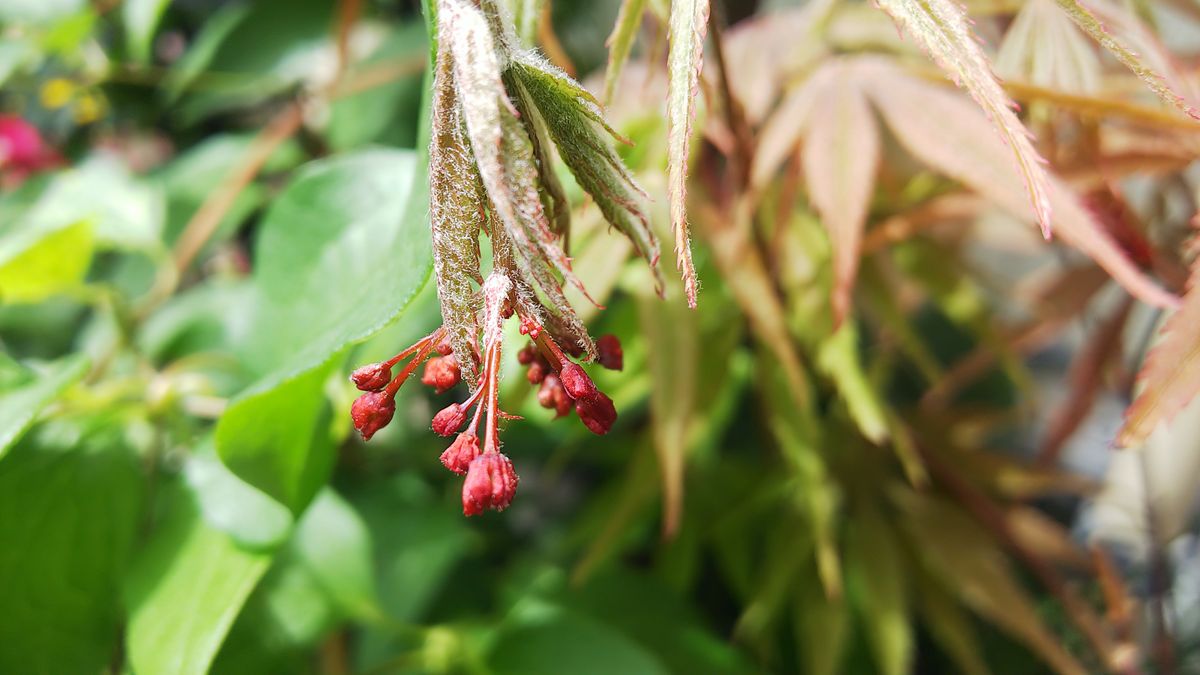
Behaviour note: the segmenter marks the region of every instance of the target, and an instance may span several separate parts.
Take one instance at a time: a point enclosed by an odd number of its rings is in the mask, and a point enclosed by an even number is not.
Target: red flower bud
[[[377,391],[385,387],[391,380],[391,369],[383,363],[373,363],[361,367],[353,371],[350,377],[360,391]]]
[[[442,436],[449,436],[453,434],[462,426],[466,419],[468,410],[458,403],[453,403],[441,410],[433,417],[432,426],[434,432]]]
[[[517,359],[519,364],[528,366],[534,362],[536,354],[532,345],[527,345],[517,352]]]
[[[527,373],[527,379],[532,384],[540,384],[550,371],[549,366],[545,363],[543,359],[535,358],[529,366]]]
[[[596,390],[592,397],[585,399],[578,399],[575,404],[575,408],[580,419],[589,430],[598,435],[605,435],[611,428],[617,418],[617,412],[611,399],[602,392]]]
[[[464,514],[468,516],[478,515],[488,509],[501,511],[508,507],[514,497],[518,482],[518,478],[509,459],[501,453],[490,451],[478,456],[470,463],[463,486],[462,499]]]
[[[447,356],[453,353],[453,348],[449,340],[449,337],[445,337],[435,345],[435,349],[441,356]]]
[[[388,395],[384,392],[367,392],[358,397],[352,405],[351,416],[355,427],[361,435],[364,441],[369,440],[378,431],[387,425],[391,420],[395,412],[395,402],[393,397]]]
[[[422,383],[434,387],[437,393],[443,393],[458,384],[461,379],[461,373],[457,361],[454,356],[433,357],[427,362],[422,378]]]
[[[467,473],[470,465],[480,454],[479,440],[477,434],[470,432],[459,434],[451,445],[442,453],[440,460],[445,467],[456,474],[462,475]]]
[[[614,335],[610,334],[606,334],[596,341],[598,356],[597,360],[602,367],[610,370],[621,371],[623,368],[623,351],[619,339]]]
[[[575,363],[568,362],[559,369],[559,378],[568,395],[577,400],[588,399],[594,395],[597,391],[595,384],[583,369]]]
[[[556,410],[556,417],[561,417],[570,413],[572,402],[555,373],[550,373],[545,376],[538,392],[538,402],[544,408]]]

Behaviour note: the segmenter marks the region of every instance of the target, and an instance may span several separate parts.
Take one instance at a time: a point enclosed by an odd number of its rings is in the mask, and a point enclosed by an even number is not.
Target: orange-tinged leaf
[[[1180,309],[1165,322],[1160,332],[1160,341],[1151,349],[1139,374],[1140,392],[1126,412],[1125,423],[1115,440],[1119,447],[1130,447],[1142,444],[1161,422],[1169,421],[1200,392],[1200,258],[1193,265],[1188,289]]]
[[[1014,112],[1015,105],[1003,90],[992,71],[991,66],[978,41],[969,28],[968,20],[961,6],[952,0],[879,0],[879,5],[921,44],[943,70],[952,75],[956,82],[968,91],[982,109],[1015,160],[1044,237],[1050,237],[1052,204],[1049,195],[1050,187],[1043,160],[1031,143],[1030,136]],[[949,112],[939,110],[936,116],[928,114],[934,107],[926,107],[921,115],[940,121],[949,117]]]
[[[849,310],[851,292],[857,271],[862,238],[881,154],[879,132],[865,94],[844,64],[830,65],[834,72],[828,94],[820,96],[821,104],[814,108],[803,148],[803,164],[810,197],[828,232],[833,251],[834,281],[832,299],[835,326],[839,325]]]
[[[690,247],[686,209],[686,190],[692,122],[695,111],[695,100],[698,89],[709,10],[708,0],[672,0],[670,12],[668,69],[670,77],[668,96],[668,172],[671,219],[675,234],[675,249],[678,267],[684,282],[685,296],[690,307],[695,307],[698,284]]]
[[[863,59],[860,64],[870,81],[864,88],[901,144],[916,157],[950,177],[962,182],[1016,216],[1029,219],[1032,215],[1021,184],[1007,167],[1008,148],[989,130],[990,125],[980,111],[961,96],[911,76],[892,63],[878,59]],[[1172,307],[1178,304],[1178,299],[1151,280],[1135,265],[1064,183],[1052,177],[1047,177],[1048,198],[1054,209],[1056,231],[1062,240],[1090,257],[1139,300],[1155,306]],[[938,111],[937,115],[928,114],[930,110]]]

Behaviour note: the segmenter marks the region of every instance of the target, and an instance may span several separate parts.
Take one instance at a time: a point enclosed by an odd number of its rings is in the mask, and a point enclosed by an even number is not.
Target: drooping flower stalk
[[[552,145],[609,222],[628,237],[653,268],[658,264],[658,246],[639,201],[645,196],[613,150],[608,136],[621,140],[605,121],[596,100],[585,89],[535,54],[521,49],[505,10],[494,0],[436,0],[438,49],[435,56],[430,154],[431,223],[435,273],[443,326],[388,361],[359,368],[351,377],[364,392],[351,411],[356,427],[366,440],[389,422],[394,414],[396,390],[434,351],[421,380],[441,394],[464,381],[471,391],[465,400],[447,405],[431,420],[435,433],[456,438],[440,459],[449,470],[466,476],[463,493],[464,514],[507,508],[518,483],[510,461],[500,451],[500,420],[511,418],[500,407],[499,384],[504,322],[515,315],[532,344],[518,353],[532,383],[540,385],[538,402],[561,418],[574,410],[587,428],[598,434],[608,433],[618,416],[614,405],[571,356],[619,370],[622,366],[620,343],[611,335],[596,344],[562,290],[569,283],[590,299],[564,248],[569,236],[570,216],[565,194],[554,173]],[[491,266],[484,270],[479,238],[486,235],[491,242]],[[390,369],[411,356],[401,372],[393,379]]]

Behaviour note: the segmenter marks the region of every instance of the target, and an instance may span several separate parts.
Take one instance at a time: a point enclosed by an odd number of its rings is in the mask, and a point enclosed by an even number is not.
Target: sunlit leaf
[[[1117,436],[1116,443],[1122,447],[1132,447],[1143,443],[1159,424],[1170,420],[1192,400],[1200,390],[1200,262],[1193,265],[1189,286],[1182,305],[1163,325],[1160,331],[1160,340],[1150,351],[1138,376],[1140,392],[1126,412],[1124,425]]]
[[[91,265],[95,237],[94,222],[82,220],[48,232],[30,232],[31,237],[7,236],[0,240],[0,302],[38,302],[58,293],[78,288]]]
[[[641,25],[645,0],[623,0],[612,32],[608,39],[607,45],[609,49],[608,62],[606,67],[602,100],[607,104],[611,101],[622,70],[629,56],[638,29]]]
[[[162,16],[170,0],[130,0],[122,4],[121,11],[131,55],[140,63],[145,63],[149,61],[155,31]]]
[[[668,67],[670,74],[668,101],[669,139],[668,155],[669,191],[671,207],[671,220],[675,233],[675,249],[678,267],[684,281],[685,295],[690,307],[695,307],[698,283],[692,258],[687,215],[687,182],[692,124],[702,62],[704,41],[707,30],[709,7],[708,0],[673,0],[671,4]]]
[[[1144,58],[1130,50],[1126,43],[1131,37],[1138,36],[1144,49],[1156,42],[1144,35],[1145,30],[1135,18],[1114,5],[1110,5],[1104,0],[1094,0],[1096,7],[1103,10],[1102,16],[1107,16],[1110,25],[1102,24],[1102,19],[1080,0],[1054,0],[1072,20],[1146,84],[1159,98],[1194,118],[1200,119],[1200,113],[1169,84],[1162,71],[1157,69]]]
[[[882,442],[888,435],[888,425],[883,404],[863,370],[859,355],[858,330],[851,322],[844,324],[831,336],[820,344],[816,358],[817,366],[823,374],[833,380],[855,423],[866,438],[877,444]]]
[[[889,127],[908,151],[931,166],[962,182],[1018,217],[1030,218],[1032,214],[1020,182],[1007,167],[1009,150],[999,138],[989,134],[990,125],[979,110],[961,97],[931,84],[918,80],[888,62],[872,60],[864,63],[870,83],[867,91]],[[1173,306],[1178,301],[1139,270],[1061,181],[1049,177],[1047,181],[1048,198],[1053,207],[1056,234],[1064,241],[1092,258],[1135,297],[1155,306]],[[939,111],[937,117],[927,114],[932,108]]]
[[[828,231],[833,250],[834,282],[832,300],[835,326],[840,324],[850,310],[851,293],[858,265],[860,247],[881,154],[881,146],[877,124],[866,97],[850,74],[850,68],[839,64],[832,67],[829,89],[816,96],[820,103],[813,108],[802,152],[805,178],[811,200]]]
[[[1050,237],[1052,204],[1049,195],[1049,179],[1043,166],[1044,161],[1033,146],[1029,134],[1015,114],[1014,105],[995,78],[988,59],[970,28],[967,18],[961,6],[952,0],[882,0],[878,3],[911,35],[915,38],[943,69],[971,94],[1007,147],[1009,156],[1015,161],[1030,202],[1044,236]],[[942,111],[936,118],[937,122],[955,119],[950,111]],[[926,105],[924,111],[935,109]]]

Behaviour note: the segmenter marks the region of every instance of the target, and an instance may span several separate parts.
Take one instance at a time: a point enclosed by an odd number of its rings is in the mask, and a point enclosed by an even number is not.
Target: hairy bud
[[[456,358],[451,355],[431,358],[426,364],[422,377],[422,383],[435,388],[436,393],[442,393],[452,388],[461,381],[461,372]]]
[[[392,378],[390,367],[383,363],[372,363],[361,367],[353,371],[350,378],[359,390],[366,391],[378,391],[386,386]]]
[[[441,410],[433,417],[432,426],[434,432],[442,436],[449,436],[455,433],[462,425],[466,420],[468,409],[458,403],[453,403]]]
[[[532,384],[540,384],[550,371],[549,366],[541,358],[535,358],[530,364],[526,374],[528,381]]]
[[[463,513],[468,516],[478,515],[488,509],[501,511],[508,507],[514,497],[518,482],[518,478],[509,458],[499,452],[489,451],[478,456],[469,465],[462,493]]]
[[[364,393],[356,399],[351,408],[351,415],[354,426],[361,435],[364,441],[369,440],[378,431],[387,425],[393,417],[395,412],[395,402],[393,397],[384,392],[373,391]]]
[[[466,474],[470,465],[480,454],[479,438],[474,432],[466,432],[458,435],[452,443],[442,454],[440,458],[442,464],[451,471],[460,475]]]

